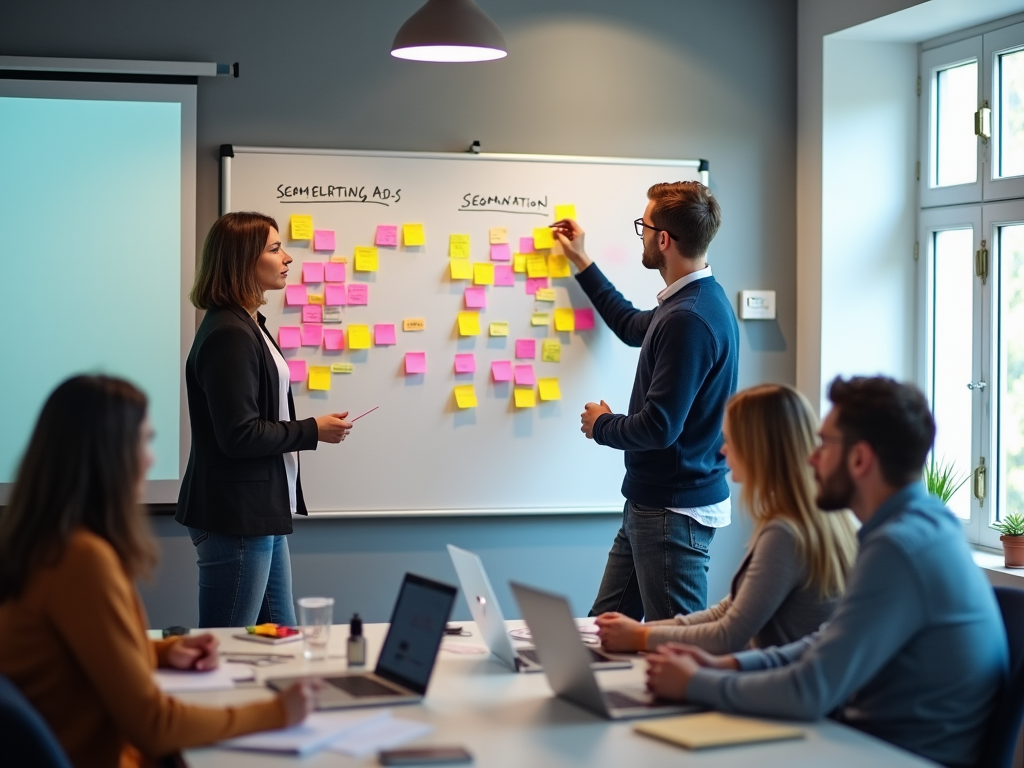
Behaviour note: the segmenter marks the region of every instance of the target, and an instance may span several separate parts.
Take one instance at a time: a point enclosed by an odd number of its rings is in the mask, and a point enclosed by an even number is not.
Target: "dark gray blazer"
[[[296,422],[294,405],[290,391],[287,399],[291,421],[279,421],[279,374],[271,353],[260,334],[266,334],[263,315],[258,315],[259,325],[240,307],[211,308],[201,323],[186,362],[185,375],[191,430],[190,456],[179,494],[175,519],[183,525],[229,535],[275,535],[292,533],[288,486],[283,453],[317,448],[318,432],[314,417]],[[296,483],[297,513],[307,514],[300,483]]]

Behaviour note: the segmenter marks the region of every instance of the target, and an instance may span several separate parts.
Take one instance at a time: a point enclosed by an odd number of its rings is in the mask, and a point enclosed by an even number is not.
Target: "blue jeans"
[[[286,536],[240,536],[215,533],[190,527],[188,531],[197,552],[199,571],[199,627],[240,627],[269,622],[292,626],[297,625],[292,596],[292,582],[289,550]]]
[[[610,551],[598,595],[590,612],[591,617],[607,612],[618,612],[635,619],[660,620],[705,609],[707,601],[708,550],[716,529],[704,525],[686,515],[627,501],[624,506],[623,522]]]

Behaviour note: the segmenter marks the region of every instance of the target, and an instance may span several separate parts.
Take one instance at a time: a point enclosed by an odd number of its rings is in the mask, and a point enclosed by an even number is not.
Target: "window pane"
[[[972,428],[972,393],[966,386],[972,379],[973,297],[973,231],[969,229],[938,231],[934,236],[934,291],[932,396],[937,430],[933,457],[936,463],[951,464],[958,480],[971,472]],[[959,518],[970,519],[970,483],[965,483],[950,500],[949,507]]]
[[[1000,271],[999,294],[999,343],[1000,365],[997,410],[999,464],[997,477],[999,500],[996,512],[1000,517],[1010,512],[1024,512],[1024,224],[1000,227],[998,242]]]
[[[940,71],[936,75],[936,155],[934,159],[935,173],[934,182],[937,187],[969,183],[977,181],[977,146],[974,131],[974,114],[978,107],[977,61],[961,65]]]
[[[999,152],[996,175],[1000,177],[1024,175],[1024,50],[999,55],[999,91],[997,97],[999,101]]]

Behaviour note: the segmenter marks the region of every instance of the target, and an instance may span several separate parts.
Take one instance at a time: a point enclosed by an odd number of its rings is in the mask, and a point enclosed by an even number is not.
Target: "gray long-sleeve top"
[[[958,520],[917,482],[890,496],[859,531],[860,549],[846,592],[831,619],[819,632],[787,646],[737,653],[740,673],[701,669],[689,683],[687,698],[723,711],[799,719],[817,719],[835,711],[841,721],[947,766],[973,766],[997,695],[1009,669],[1006,636],[992,589],[972,560]]]
[[[775,519],[765,524],[754,540],[734,576],[729,596],[707,610],[648,624],[647,649],[652,650],[664,642],[679,642],[697,645],[714,654],[732,653],[750,647],[763,647],[793,642],[817,630],[831,616],[839,597],[821,597],[816,585],[806,586],[808,567],[799,555],[796,538],[791,527],[785,521]]]

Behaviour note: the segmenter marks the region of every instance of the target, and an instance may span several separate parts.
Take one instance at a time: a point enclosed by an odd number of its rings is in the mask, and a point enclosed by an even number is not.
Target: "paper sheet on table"
[[[216,746],[223,748],[307,755],[322,749],[360,728],[376,722],[391,719],[390,710],[370,711],[316,712],[309,715],[303,723],[287,728],[251,734],[220,742]]]
[[[345,734],[339,739],[333,741],[326,747],[327,751],[343,754],[359,758],[369,755],[384,749],[394,748],[415,739],[421,738],[433,732],[433,726],[425,723],[393,717],[389,717],[365,724]]]
[[[153,678],[163,693],[180,693],[185,692],[227,690],[234,688],[235,680],[253,680],[254,670],[251,665],[227,663],[221,663],[216,669],[206,672],[186,670],[161,669],[154,671]]]
[[[781,740],[803,738],[805,734],[801,728],[749,718],[713,712],[655,720],[635,726],[635,730],[639,733],[691,749],[696,749]]]

